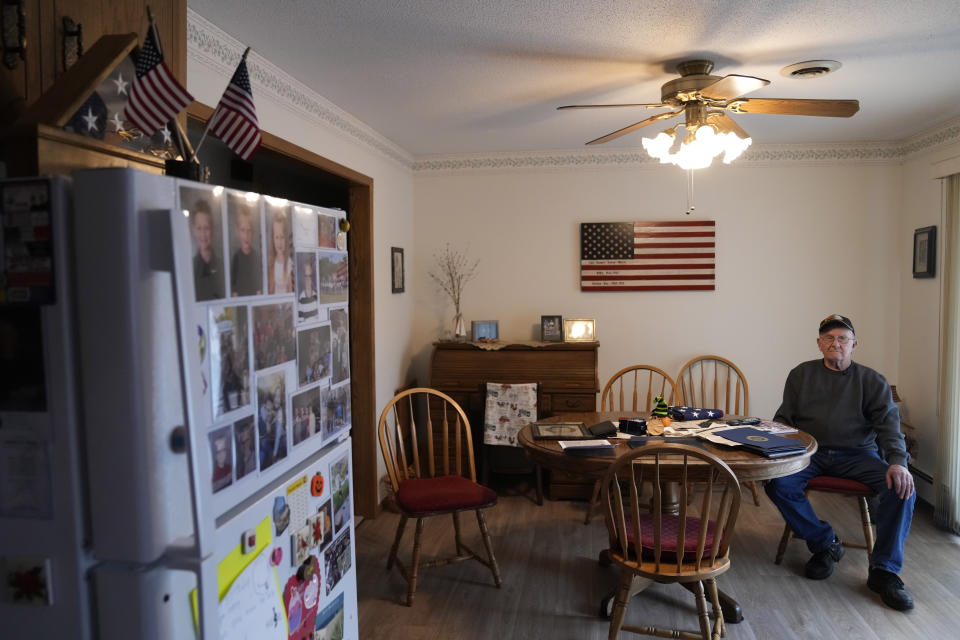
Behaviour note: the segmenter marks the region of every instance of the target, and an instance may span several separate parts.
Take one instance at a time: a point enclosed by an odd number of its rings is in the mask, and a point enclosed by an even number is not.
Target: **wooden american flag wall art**
[[[656,221],[581,223],[581,291],[665,291],[684,290],[715,291],[716,222],[711,220]]]

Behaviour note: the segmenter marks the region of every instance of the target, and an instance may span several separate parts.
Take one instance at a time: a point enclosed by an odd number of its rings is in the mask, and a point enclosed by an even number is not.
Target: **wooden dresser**
[[[464,408],[473,428],[476,452],[480,450],[485,400],[485,384],[489,382],[512,383],[536,382],[540,384],[540,417],[568,412],[596,411],[598,388],[598,342],[580,343],[545,343],[541,346],[525,344],[508,344],[498,349],[483,349],[471,343],[436,342],[431,363],[430,386],[451,396]],[[569,477],[557,472],[551,474],[549,489],[551,499],[589,499],[592,485],[577,477]]]

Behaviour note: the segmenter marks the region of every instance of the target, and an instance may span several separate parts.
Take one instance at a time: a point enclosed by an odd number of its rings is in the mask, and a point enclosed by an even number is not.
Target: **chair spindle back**
[[[677,377],[680,401],[683,405],[695,407],[721,409],[725,414],[742,415],[749,415],[749,390],[746,379],[741,370],[732,362],[719,356],[706,355],[694,358],[685,364]]]
[[[653,564],[648,569],[654,573],[669,575],[686,575],[710,571],[727,558],[739,510],[741,496],[738,480],[728,466],[710,453],[688,445],[674,444],[652,444],[637,449],[617,460],[603,479],[603,497],[611,549],[622,557]],[[662,514],[667,483],[677,484],[679,513],[676,517]],[[706,489],[698,501],[690,501],[690,495],[695,483],[705,483]],[[652,496],[641,504],[644,484],[650,487]],[[690,545],[689,536],[695,533],[696,545]]]
[[[651,365],[633,365],[620,370],[611,377],[601,392],[601,411],[626,411],[641,412],[649,415],[656,405],[654,398],[659,395],[664,397],[668,404],[672,404],[675,394],[675,381],[664,371]]]
[[[378,425],[378,435],[383,456],[393,488],[397,490],[401,481],[413,478],[426,478],[457,474],[476,482],[473,448],[469,421],[463,410],[450,396],[430,388],[418,387],[401,391],[388,403],[381,414]],[[425,416],[422,426],[417,423],[417,415]]]

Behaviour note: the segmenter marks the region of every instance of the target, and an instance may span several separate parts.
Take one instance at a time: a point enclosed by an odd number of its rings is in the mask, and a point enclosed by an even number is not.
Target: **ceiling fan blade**
[[[682,114],[683,110],[658,114],[646,119],[628,126],[596,139],[590,141],[586,143],[587,145],[600,144],[613,140],[633,131],[658,121],[670,118]]]
[[[859,100],[781,99],[764,98],[758,99],[744,99],[732,100],[726,108],[735,113],[756,113],[840,117],[850,117],[859,111]]]
[[[591,109],[600,108],[623,107],[633,107],[656,108],[666,108],[670,105],[660,104],[652,104],[631,103],[627,104],[600,104],[578,105],[566,105],[557,107],[557,110],[576,109]]]
[[[763,78],[732,74],[726,76],[714,83],[700,90],[700,94],[704,97],[717,100],[728,100],[757,90],[771,83]]]

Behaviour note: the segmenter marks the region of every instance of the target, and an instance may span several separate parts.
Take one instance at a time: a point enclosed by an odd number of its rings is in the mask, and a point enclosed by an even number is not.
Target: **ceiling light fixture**
[[[686,105],[686,122],[664,130],[653,138],[644,137],[641,143],[650,156],[659,160],[661,164],[671,163],[687,170],[706,168],[710,166],[714,158],[722,154],[724,163],[729,164],[743,153],[753,141],[747,133],[721,111],[708,111],[703,104],[695,103]],[[688,134],[679,139],[677,131],[682,126]]]

